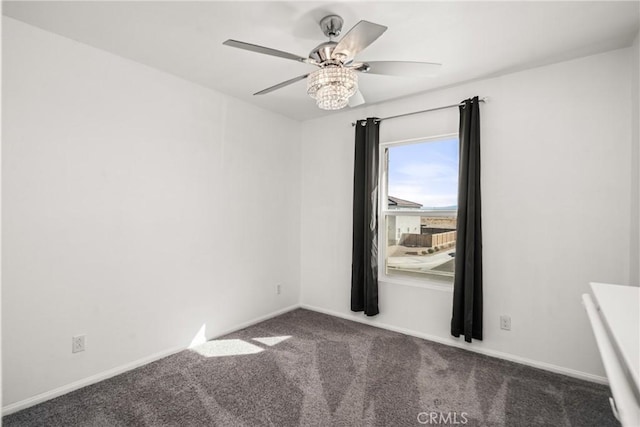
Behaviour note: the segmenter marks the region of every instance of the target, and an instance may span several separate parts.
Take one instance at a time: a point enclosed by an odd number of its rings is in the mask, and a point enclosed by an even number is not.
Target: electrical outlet
[[[282,288],[281,290],[281,285],[279,284],[277,285],[276,286],[276,294],[279,295],[281,294]]]
[[[511,320],[510,316],[506,315],[502,315],[500,318],[500,328],[504,330],[511,330]]]
[[[76,336],[72,336],[72,353],[75,353],[85,351],[85,341],[86,335],[80,335]]]

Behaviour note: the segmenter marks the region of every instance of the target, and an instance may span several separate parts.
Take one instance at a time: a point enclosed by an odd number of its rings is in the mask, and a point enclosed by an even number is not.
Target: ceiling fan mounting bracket
[[[320,26],[325,36],[331,38],[339,36],[341,32],[343,24],[343,20],[340,16],[336,15],[328,15],[320,20]]]

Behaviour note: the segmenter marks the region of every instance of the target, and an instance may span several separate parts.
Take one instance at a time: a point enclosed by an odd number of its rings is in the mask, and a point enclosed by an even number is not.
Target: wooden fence
[[[455,242],[456,238],[456,231],[451,231],[447,232],[430,234],[418,234],[402,233],[400,240],[400,245],[407,247],[421,247],[430,248],[445,245],[445,244]]]

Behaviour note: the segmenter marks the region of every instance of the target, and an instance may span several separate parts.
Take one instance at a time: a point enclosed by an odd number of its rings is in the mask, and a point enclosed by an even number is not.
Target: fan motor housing
[[[331,41],[326,42],[322,43],[312,50],[309,55],[309,58],[315,61],[320,64],[326,61],[331,59],[332,52],[337,44],[337,42]]]

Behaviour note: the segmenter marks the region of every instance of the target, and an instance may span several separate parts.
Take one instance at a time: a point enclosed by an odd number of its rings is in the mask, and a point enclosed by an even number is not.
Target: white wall
[[[630,93],[631,97],[632,137],[632,154],[630,157],[632,163],[631,168],[632,172],[631,193],[632,206],[631,229],[631,234],[632,238],[630,256],[630,283],[640,285],[640,110],[639,106],[640,90],[640,31],[639,31],[631,48],[631,89]]]
[[[350,122],[369,116],[382,117],[450,104],[475,95],[491,97],[489,103],[481,105],[484,256],[485,341],[475,341],[470,347],[527,361],[585,377],[605,375],[580,296],[588,291],[588,281],[628,283],[630,270],[631,172],[631,114],[629,106],[631,49],[622,49],[377,105],[303,123],[302,160],[302,303],[309,307],[450,342],[460,342],[449,336],[452,292],[385,283],[380,284],[380,315],[370,319],[350,312],[352,169],[354,132]],[[382,122],[381,142],[457,132],[458,109],[451,109]],[[499,314],[512,316],[512,331],[499,330]]]
[[[3,319],[4,405],[10,404],[157,353],[188,345],[204,323],[208,337],[299,302],[299,214],[300,204],[299,123],[139,64],[3,17],[3,156],[2,160],[3,228]],[[87,334],[87,351],[71,354],[71,336]],[[275,284],[283,284],[283,295],[275,295]]]
[[[2,297],[1,299],[2,291],[2,245],[0,245],[0,427],[2,424],[2,419],[3,413],[1,404],[3,395],[2,394],[2,341],[1,337],[2,309]],[[1,197],[2,175],[2,153],[0,148],[0,195]],[[0,242],[2,239],[2,223],[1,219],[2,215],[2,200],[0,196]],[[2,129],[2,102],[0,102],[0,129]],[[0,43],[0,71],[2,68],[2,43]],[[2,34],[3,28],[3,20],[0,18],[0,34]],[[2,13],[3,5],[0,1],[0,16]],[[0,98],[1,100],[2,89],[2,85],[0,81]],[[0,138],[0,144],[1,142],[1,136]]]

